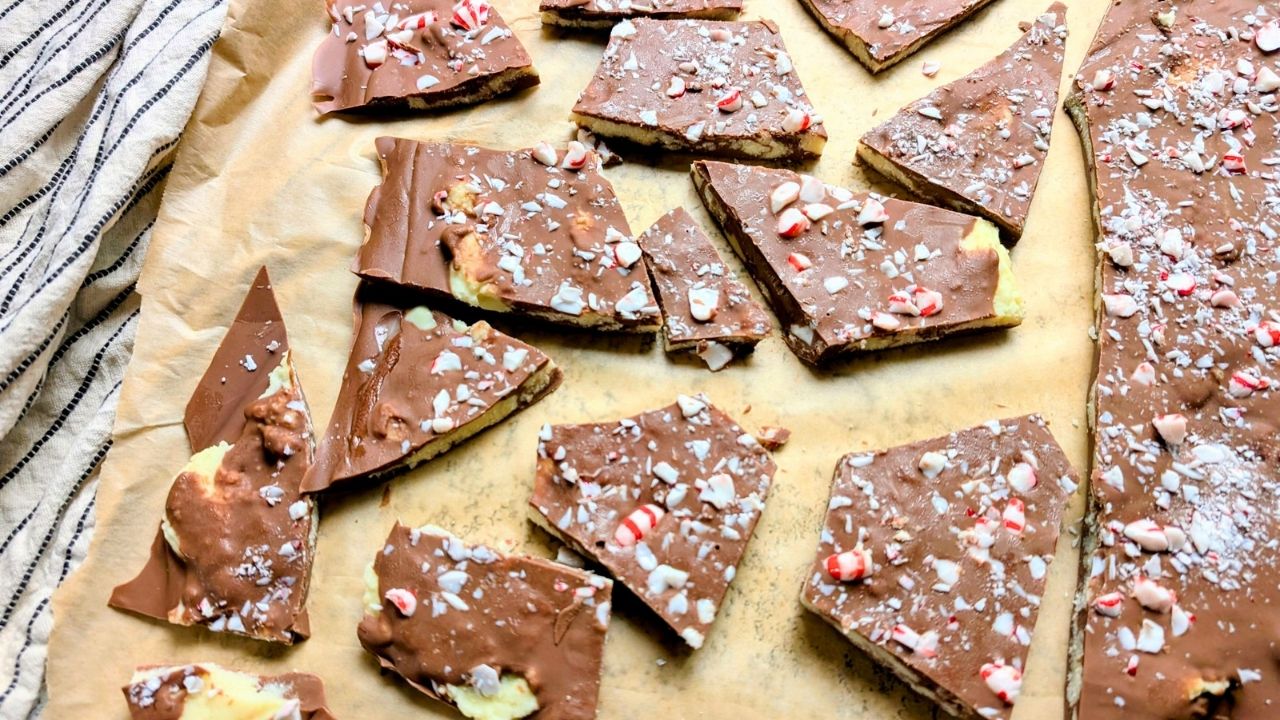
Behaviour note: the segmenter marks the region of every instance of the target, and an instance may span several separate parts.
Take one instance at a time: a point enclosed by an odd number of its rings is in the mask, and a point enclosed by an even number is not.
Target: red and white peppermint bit
[[[1145,550],[1152,552],[1178,551],[1185,543],[1186,537],[1182,530],[1172,527],[1163,527],[1148,518],[1127,523],[1123,529],[1123,535]]]
[[[863,226],[877,224],[881,224],[888,221],[889,217],[882,203],[874,198],[869,197],[863,204],[863,206],[858,216],[858,223]]]
[[[690,313],[695,320],[702,322],[707,322],[713,319],[718,309],[719,299],[719,288],[701,286],[690,288],[687,293],[690,309]]]
[[[787,208],[779,217],[777,229],[779,235],[786,238],[794,238],[799,236],[809,229],[810,225],[809,219],[799,210],[795,208]]]
[[[1107,314],[1116,317],[1127,318],[1132,316],[1138,312],[1139,308],[1136,300],[1131,295],[1120,293],[1118,294],[1103,294],[1102,297]]]
[[[1268,380],[1248,371],[1240,371],[1233,374],[1228,382],[1228,394],[1235,398],[1244,398],[1256,392],[1268,389],[1271,384]]]
[[[1280,49],[1280,21],[1276,20],[1272,20],[1256,30],[1254,39],[1257,47],[1265,53],[1270,53]]]
[[[1151,386],[1155,384],[1156,380],[1156,372],[1154,366],[1148,362],[1142,362],[1137,365],[1130,377],[1131,381],[1140,385],[1147,386]]]
[[[802,175],[800,184],[799,199],[803,202],[809,204],[823,202],[827,196],[826,187],[824,183],[811,175]]]
[[[782,120],[782,127],[785,132],[802,132],[808,129],[812,124],[812,118],[810,114],[802,110],[794,108],[788,111],[788,115]]]
[[[1180,606],[1174,605],[1171,612],[1170,625],[1171,634],[1175,637],[1179,637],[1185,634],[1190,628],[1195,619],[1195,615],[1184,611]]]
[[[872,317],[872,325],[877,328],[887,331],[895,331],[901,328],[901,321],[889,313],[879,312],[875,312]]]
[[[1185,439],[1187,435],[1187,419],[1184,415],[1177,413],[1158,415],[1152,420],[1152,424],[1159,435],[1167,444],[1173,446],[1180,445]]]
[[[550,167],[557,166],[558,154],[554,147],[546,141],[538,142],[531,152],[532,156],[535,160],[544,165]]]
[[[1260,323],[1253,330],[1256,342],[1262,347],[1267,348],[1280,346],[1280,323],[1267,320]]]
[[[730,88],[716,100],[716,107],[721,111],[727,113],[732,113],[740,110],[743,106],[743,100],[741,91],[737,88]]]
[[[461,0],[453,8],[451,22],[463,30],[469,32],[477,30],[487,24],[491,6],[486,0]]]
[[[854,581],[863,579],[871,575],[873,571],[873,563],[871,551],[863,548],[857,548],[844,552],[830,555],[825,561],[825,567],[829,575],[837,581]]]
[[[586,145],[581,142],[574,140],[569,143],[564,157],[559,164],[561,168],[573,170],[580,170],[586,165],[590,157],[590,150]]]
[[[774,188],[770,195],[770,203],[771,211],[776,215],[789,205],[794,202],[799,198],[801,188],[799,184],[791,181],[787,181]]]
[[[623,241],[612,246],[613,255],[617,264],[623,267],[632,267],[635,263],[639,261],[642,255],[642,251],[638,244],[628,241]]]
[[[686,84],[683,78],[677,75],[673,75],[665,93],[669,98],[677,98],[683,96],[686,91]]]
[[[392,604],[403,617],[412,617],[416,611],[417,607],[417,599],[415,594],[410,590],[399,588],[392,588],[387,590],[384,596],[386,600]]]
[[[792,266],[797,272],[802,272],[812,267],[812,260],[807,256],[800,253],[790,253],[787,259],[788,264]]]
[[[1243,305],[1235,292],[1226,288],[1215,291],[1210,299],[1211,306],[1222,308],[1238,308]]]
[[[1112,70],[1103,68],[1097,71],[1089,84],[1096,91],[1108,91],[1114,88],[1116,83],[1116,75]]]
[[[646,504],[631,512],[619,525],[615,531],[614,538],[618,545],[625,547],[634,545],[656,526],[665,514],[665,510],[656,504]]]
[[[928,657],[935,657],[938,638],[937,633],[930,631],[920,634],[904,624],[898,623],[891,630],[891,638],[900,644],[918,654]]]
[[[1094,599],[1093,606],[1094,611],[1101,615],[1109,617],[1118,617],[1122,614],[1125,598],[1123,594],[1119,592],[1111,592]]]
[[[1022,685],[1022,672],[1017,668],[1010,665],[1005,665],[1001,660],[991,663],[987,663],[982,666],[980,674],[988,687],[1001,701],[1009,705],[1013,705],[1020,692]]]
[[[375,68],[382,65],[386,61],[388,49],[388,44],[386,40],[378,40],[367,45],[363,48],[362,52],[364,60],[367,66],[371,68]]]
[[[1007,475],[1007,479],[1011,487],[1019,493],[1026,493],[1035,488],[1038,483],[1036,470],[1030,463],[1022,462],[1013,466]]]
[[[1189,296],[1194,293],[1197,285],[1194,276],[1187,273],[1172,273],[1165,281],[1166,286],[1175,291],[1176,294],[1183,297]]]
[[[1020,498],[1010,498],[1002,514],[1004,527],[1012,532],[1019,534],[1024,530],[1026,525],[1025,504]]]
[[[1139,659],[1137,655],[1131,655],[1126,665],[1125,672],[1131,676],[1136,676],[1139,663]]]
[[[931,61],[924,61],[921,68],[921,72],[925,77],[934,78],[940,70],[940,63]]]
[[[1237,152],[1228,152],[1223,155],[1222,160],[1222,167],[1232,174],[1243,174],[1247,173],[1247,167],[1243,155]]]
[[[1169,612],[1176,605],[1177,597],[1175,592],[1144,576],[1140,575],[1134,581],[1133,595],[1143,607],[1161,613]]]
[[[890,312],[901,315],[918,316],[921,314],[920,310],[913,301],[912,297],[907,291],[898,291],[891,294],[888,299],[888,307]]]
[[[929,317],[938,313],[943,307],[944,300],[943,295],[939,292],[925,288],[917,285],[912,292],[912,300],[914,304],[918,309],[919,315],[923,317]]]
[[[400,29],[419,30],[435,25],[439,19],[436,13],[432,11],[428,11],[408,16],[400,21],[399,25]]]

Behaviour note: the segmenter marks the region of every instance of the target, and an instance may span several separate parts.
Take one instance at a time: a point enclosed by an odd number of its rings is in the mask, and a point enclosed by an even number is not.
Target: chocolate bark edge
[[[581,2],[578,6],[558,4],[544,0],[540,5],[541,21],[544,26],[590,31],[605,31],[610,29],[619,21],[625,18],[642,17],[666,19],[732,20],[737,18],[742,11],[742,0],[717,0],[716,4],[699,10],[683,11],[665,11],[658,9],[649,12],[639,13],[628,11],[605,12],[601,11],[585,11],[578,9],[589,3]]]
[[[823,29],[845,46],[860,64],[873,74],[881,72],[895,65],[913,54],[933,39],[961,24],[974,14],[995,0],[980,0],[957,16],[921,35],[909,45],[892,53],[873,53],[865,41],[849,28],[842,27],[832,22],[814,5],[813,0],[801,0],[801,2]]]

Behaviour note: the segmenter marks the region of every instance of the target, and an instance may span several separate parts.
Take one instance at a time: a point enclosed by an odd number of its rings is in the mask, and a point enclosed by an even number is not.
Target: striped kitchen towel
[[[225,0],[0,0],[0,714],[5,720],[40,716],[46,644],[51,625],[50,601],[53,590],[83,558],[93,526],[96,472],[109,446],[115,407],[137,324],[140,301],[134,289],[178,139],[204,82],[211,49],[226,14]]]

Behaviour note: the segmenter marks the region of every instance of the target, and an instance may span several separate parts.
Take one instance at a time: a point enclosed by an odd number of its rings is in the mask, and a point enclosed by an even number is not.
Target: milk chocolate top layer
[[[188,698],[203,693],[218,692],[205,683],[211,672],[232,672],[209,664],[188,665],[153,669],[163,674],[129,684],[123,688],[133,720],[182,720],[185,704]],[[323,683],[318,676],[302,673],[287,673],[277,676],[259,676],[258,688],[288,698],[297,700],[298,717],[302,720],[337,720],[327,707]],[[239,718],[234,707],[228,703],[228,717]],[[152,668],[140,668],[140,672],[152,671]]]
[[[855,56],[874,73],[901,60],[937,35],[959,23],[991,0],[842,0],[802,0],[827,31],[851,45],[865,46],[865,57],[855,51]]]
[[[1091,720],[1127,717],[1192,717],[1273,718],[1280,703],[1280,671],[1276,663],[1280,569],[1280,395],[1275,387],[1280,378],[1280,183],[1276,175],[1280,76],[1276,6],[1233,0],[1221,2],[1149,2],[1114,4],[1104,19],[1067,103],[1085,138],[1100,234],[1100,307],[1093,496],[1100,545],[1086,568],[1088,597],[1079,716]]]
[[[1066,34],[1065,6],[1056,2],[1030,26],[1022,38],[1005,52],[968,75],[939,88],[902,109],[896,115],[861,138],[860,156],[869,149],[895,166],[906,178],[911,189],[964,211],[977,213],[997,223],[1016,240],[1021,233],[1048,149],[1056,107]]]
[[[595,27],[608,27],[625,18],[647,17],[664,19],[689,18],[729,19],[742,11],[743,0],[540,0],[540,11],[554,16],[557,24],[580,25]]]
[[[590,720],[595,717],[605,638],[610,615],[612,583],[605,578],[539,558],[506,556],[480,544],[472,546],[438,528],[411,529],[397,523],[373,564],[380,607],[368,609],[357,630],[362,646],[419,690],[432,697],[453,703],[449,686],[473,689],[483,695],[502,677],[524,678],[537,699],[538,711],[529,717],[551,720]],[[386,598],[406,591],[413,596],[414,611],[407,614]]]
[[[354,342],[330,422],[313,467],[302,485],[306,492],[318,491],[345,481],[373,476],[411,464],[416,454],[442,445],[431,456],[477,431],[485,413],[500,413],[496,420],[535,401],[558,384],[560,372],[543,352],[496,330],[484,321],[468,326],[439,312],[390,304],[365,288],[357,296],[354,315]],[[534,397],[525,397],[527,382],[543,371],[552,373],[550,384]],[[506,409],[501,403],[514,401],[516,406]]]
[[[748,290],[724,263],[714,245],[682,207],[665,214],[639,238],[664,316],[664,334],[668,347],[713,341],[753,345],[767,335],[772,325],[767,313],[751,296]]]
[[[501,91],[517,90],[539,82],[527,52],[495,9],[485,0],[403,0],[371,2],[367,0],[326,0],[332,30],[317,48],[313,60],[313,103],[320,114],[401,102],[424,108],[483,99],[475,96],[505,73],[514,77]]]
[[[658,309],[649,290],[642,259],[628,266],[619,261],[615,246],[634,242],[623,212],[594,152],[574,141],[565,152],[547,146],[512,152],[448,143],[424,143],[385,137],[377,139],[377,150],[383,166],[383,183],[373,190],[366,207],[365,223],[370,232],[357,257],[357,272],[364,277],[399,284],[490,309],[513,309],[559,323],[653,332],[658,326]]]
[[[256,283],[241,313],[228,332],[214,358],[242,357],[245,372],[276,375],[260,397],[254,382],[229,381],[221,394],[209,389],[205,396],[220,398],[222,405],[209,407],[221,418],[228,407],[237,407],[245,420],[236,442],[206,449],[176,477],[166,500],[164,522],[152,546],[150,558],[138,577],[114,589],[109,605],[182,625],[201,625],[214,632],[227,632],[289,644],[310,634],[305,607],[313,557],[315,518],[313,502],[300,496],[299,485],[313,458],[313,443],[309,412],[289,356],[288,342],[268,285]],[[228,422],[208,422],[196,416],[188,424],[194,428],[228,427]],[[211,457],[216,464],[204,468],[197,460]],[[239,387],[247,393],[234,398],[228,392]],[[204,380],[216,377],[216,363]],[[188,412],[201,406],[193,401]]]
[[[246,399],[259,397],[268,389],[270,373],[288,348],[284,322],[275,300],[266,266],[259,270],[223,343],[219,346],[187,405],[184,417],[184,424],[192,450],[198,451],[221,442],[234,442],[241,436],[247,421],[244,411]]]
[[[538,523],[605,568],[646,603],[694,648],[701,647],[761,514],[776,467],[769,454],[755,438],[701,396],[681,396],[676,404],[611,423],[545,426],[540,436],[534,494],[530,501]]]
[[[1011,706],[997,695],[997,688],[1006,689],[1008,701],[1015,701],[1025,657],[1035,625],[1048,564],[1052,561],[1066,502],[1079,481],[1042,419],[1035,415],[984,424],[942,437],[868,454],[850,454],[838,461],[817,557],[802,592],[805,605],[848,635],[854,634],[884,650],[922,681],[924,688],[949,700],[968,717],[1007,718]],[[837,579],[827,570],[830,556],[860,549],[870,552],[871,574]],[[987,664],[1008,667],[989,682],[983,674]]]
[[[732,145],[775,138],[794,146],[796,157],[808,155],[800,151],[800,135],[811,134],[826,138],[821,119],[811,106],[776,25],[768,20],[749,22],[641,19],[615,25],[599,68],[572,111],[576,114],[671,136],[694,151],[750,157],[753,153],[736,150]]]
[[[840,188],[791,171],[698,160],[693,166],[694,180],[703,199],[767,297],[784,330],[783,337],[799,358],[814,364],[841,352],[870,348],[899,333],[919,333],[938,337],[956,326],[996,317],[994,302],[999,281],[999,259],[995,251],[963,249],[961,243],[982,220],[948,210]],[[928,314],[911,315],[908,308],[891,303],[891,296],[900,292],[916,299],[915,291],[941,293],[941,307]],[[773,212],[774,199],[789,182],[792,191],[805,193]],[[782,237],[779,224],[791,216],[805,229],[793,238]],[[918,301],[926,305],[929,298],[921,294]]]

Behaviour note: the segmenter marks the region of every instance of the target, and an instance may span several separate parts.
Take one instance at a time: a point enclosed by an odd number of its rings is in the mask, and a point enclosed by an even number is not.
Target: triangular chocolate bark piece
[[[802,0],[809,11],[829,33],[844,43],[857,60],[874,73],[888,68],[917,50],[938,35],[959,24],[992,0],[931,0],[924,2],[903,0]]]
[[[1067,34],[1064,5],[1056,3],[1037,18],[1013,46],[983,66],[912,103],[862,137],[857,152],[860,160],[925,200],[984,217],[998,224],[1012,242],[1020,238],[1048,150],[1055,113]]]
[[[611,612],[612,582],[601,576],[544,559],[503,554],[483,545],[472,545],[437,527],[410,528],[397,523],[366,573],[365,612],[357,631],[361,645],[385,668],[397,674],[422,693],[454,706],[469,718],[556,718],[562,720],[591,720],[595,719],[605,639]]]
[[[355,338],[328,430],[303,485],[304,492],[314,492],[354,481],[371,480],[430,459],[542,398],[558,386],[562,372],[546,354],[479,321],[471,326],[425,307],[387,303],[366,289],[358,294],[355,306]]]
[[[769,452],[755,438],[701,395],[681,397],[672,405],[610,423],[544,426],[540,438],[534,494],[531,499],[531,519],[577,552],[600,564],[641,599],[693,648],[702,647],[760,517],[776,468]]]
[[[1015,326],[1022,321],[1023,305],[1014,283],[1008,251],[1000,244],[996,227],[986,220],[937,207],[850,191],[792,171],[700,160],[693,165],[694,182],[707,207],[762,290],[782,326],[784,340],[801,359],[816,365],[839,354],[883,349],[979,329]]]
[[[306,602],[314,553],[316,515],[314,502],[300,494],[301,481],[313,459],[313,438],[309,411],[293,365],[288,340],[265,268],[259,274],[186,410],[188,434],[198,449],[170,487],[162,523],[143,571],[133,580],[114,589],[109,605],[181,625],[201,625],[208,629],[289,644],[309,635]]]

